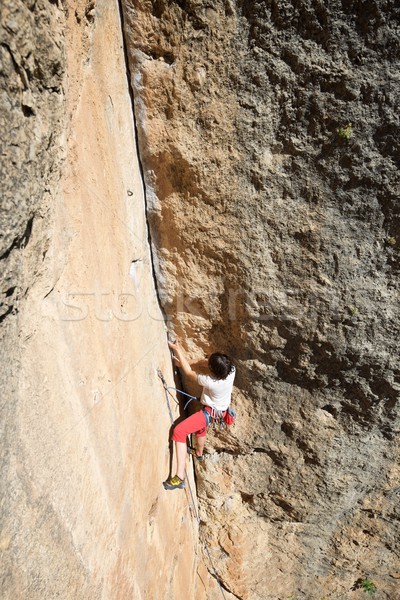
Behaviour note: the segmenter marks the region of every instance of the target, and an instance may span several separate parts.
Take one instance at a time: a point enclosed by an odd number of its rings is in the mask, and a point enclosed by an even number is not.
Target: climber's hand
[[[173,358],[174,364],[178,367],[182,367],[181,361],[180,358],[180,348],[178,342],[178,341],[173,342],[169,341],[168,343],[169,347],[173,352],[174,354],[172,358]]]
[[[181,368],[185,375],[190,379],[197,382],[197,375],[195,371],[191,367],[186,357],[185,353],[180,346],[179,341],[174,342],[168,342],[170,349],[174,352],[173,359],[174,362],[177,367]]]
[[[182,364],[180,360],[175,356],[173,356],[173,361],[176,367],[181,368],[182,366]]]
[[[168,344],[171,350],[178,353],[179,349],[179,344],[177,340],[175,342],[169,341],[168,340]]]

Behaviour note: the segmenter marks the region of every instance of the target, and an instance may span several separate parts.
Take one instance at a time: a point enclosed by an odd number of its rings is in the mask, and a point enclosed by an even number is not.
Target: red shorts
[[[186,443],[186,439],[189,434],[195,433],[197,437],[204,437],[206,434],[207,425],[206,427],[206,419],[202,409],[187,418],[174,427],[174,431],[172,436],[172,440],[179,442]]]

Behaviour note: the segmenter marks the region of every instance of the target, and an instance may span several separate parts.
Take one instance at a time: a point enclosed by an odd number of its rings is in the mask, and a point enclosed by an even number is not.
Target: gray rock
[[[399,250],[400,244],[398,151],[399,125],[399,10],[379,0],[362,3],[282,2],[157,2],[150,6],[137,0],[126,0],[127,35],[136,99],[136,107],[160,293],[166,312],[180,338],[190,338],[190,350],[222,348],[232,354],[238,363],[238,399],[244,424],[226,439],[213,438],[205,476],[199,479],[199,492],[210,538],[222,547],[231,527],[241,528],[240,549],[229,546],[221,560],[223,581],[235,596],[255,600],[286,598],[357,597],[354,583],[369,575],[379,588],[375,597],[393,599],[398,591],[399,528],[397,515],[399,406]],[[233,500],[234,512],[224,515],[214,490]],[[267,558],[262,562],[265,577],[260,576],[260,555]]]
[[[1,153],[0,258],[1,262],[0,293],[0,318],[17,310],[18,299],[25,291],[22,284],[23,250],[29,242],[33,226],[37,226],[46,209],[44,199],[57,181],[62,155],[58,150],[60,145],[59,138],[63,125],[63,102],[62,83],[65,61],[62,42],[63,32],[61,25],[57,26],[62,14],[60,10],[47,1],[27,2],[6,0],[1,4],[0,49],[0,101]]]

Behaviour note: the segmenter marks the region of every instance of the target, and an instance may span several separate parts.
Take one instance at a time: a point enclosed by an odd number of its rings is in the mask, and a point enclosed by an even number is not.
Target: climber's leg
[[[196,455],[202,458],[204,451],[206,437],[205,435],[201,436],[197,436],[196,451]]]
[[[206,420],[203,411],[199,411],[189,417],[177,425],[174,429],[172,439],[175,443],[177,466],[176,475],[164,483],[165,489],[181,489],[184,485],[183,481],[185,477],[187,449],[187,436],[193,433],[195,433],[201,436],[205,436],[206,428]]]
[[[176,456],[177,464],[176,475],[182,480],[184,480],[185,476],[186,465],[187,447],[186,441],[184,442],[175,441]]]

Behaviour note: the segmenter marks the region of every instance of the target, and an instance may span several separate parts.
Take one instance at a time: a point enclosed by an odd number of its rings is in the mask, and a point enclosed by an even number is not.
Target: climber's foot
[[[188,447],[187,450],[188,454],[189,454],[196,458],[198,462],[202,462],[204,461],[204,457],[203,455],[199,455],[197,454],[195,449],[191,447]]]
[[[176,474],[174,477],[171,477],[167,479],[167,480],[163,482],[163,485],[166,490],[183,489],[185,488],[185,484],[184,480],[179,478]]]

